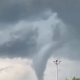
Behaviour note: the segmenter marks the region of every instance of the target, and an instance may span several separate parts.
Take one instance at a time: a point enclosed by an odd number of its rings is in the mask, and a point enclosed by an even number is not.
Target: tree
[[[80,80],[80,78],[73,77],[72,80]]]
[[[70,80],[80,80],[80,78],[74,77]],[[67,77],[66,80],[69,80]]]

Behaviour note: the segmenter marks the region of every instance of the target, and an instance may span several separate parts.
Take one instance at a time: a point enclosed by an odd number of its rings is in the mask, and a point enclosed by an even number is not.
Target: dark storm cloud
[[[19,20],[32,18],[36,18],[39,17],[42,12],[46,10],[50,9],[54,12],[58,12],[59,16],[65,20],[65,21],[69,23],[73,23],[77,25],[77,26],[80,25],[79,22],[80,18],[79,16],[80,12],[79,8],[80,10],[80,0],[0,0],[0,22],[15,22]]]
[[[37,40],[36,42],[37,38],[37,34],[38,36],[37,29],[33,30],[33,28],[31,28],[27,31],[26,29],[27,32],[24,34],[20,34],[24,31],[18,31],[10,35],[15,35],[10,37],[12,38],[10,40],[6,42],[1,45],[0,46],[0,55],[4,57],[8,56],[11,57],[21,57],[19,56],[25,57],[29,57],[33,56],[37,49]],[[22,35],[20,38],[15,38],[15,36],[19,35],[17,36]]]
[[[0,43],[0,55],[3,56],[13,56],[11,57],[18,56],[23,56],[27,57],[32,56],[35,54],[38,54],[42,47],[50,42],[50,44],[53,39],[53,42],[58,40],[58,38],[63,38],[62,37],[62,36],[60,37],[59,33],[61,32],[61,34],[65,36],[67,40],[68,39],[72,41],[68,43],[69,50],[66,51],[69,51],[67,54],[64,50],[64,53],[60,53],[60,51],[58,55],[67,56],[65,57],[70,56],[71,58],[75,57],[75,59],[77,59],[79,55],[79,48],[80,44],[79,43],[80,40],[79,29],[80,31],[79,27],[67,26],[69,25],[64,24],[62,20],[57,17],[59,16],[55,15],[55,13],[51,13],[54,15],[50,16],[47,20],[36,21],[38,22],[32,22],[28,23],[27,21],[25,22],[21,22],[13,26],[13,27],[17,28],[14,30],[14,28],[9,28],[7,31],[7,33],[5,29],[3,35],[1,32],[0,35],[0,37],[4,39],[0,39],[4,41],[2,45]],[[72,52],[74,49],[76,53],[77,51],[77,55],[74,53],[73,55],[73,52],[70,53],[71,50]],[[38,29],[33,30],[35,29],[33,29],[34,26],[38,26]],[[76,48],[74,46],[76,45],[78,47],[76,51]],[[40,45],[40,49],[38,51],[37,49]],[[50,30],[50,27],[53,27],[53,30],[51,30],[52,28]],[[26,29],[26,28],[27,26],[29,29],[30,30]],[[31,23],[32,27],[29,26]],[[10,38],[9,40],[5,38]],[[7,34],[9,35],[11,36],[7,36]],[[67,34],[62,33],[64,32]],[[63,47],[62,51],[64,49]],[[54,54],[56,54],[55,51]],[[55,37],[54,35],[55,32]],[[54,36],[53,38],[51,37]],[[55,30],[54,28],[55,26]],[[74,56],[76,55],[76,57]],[[25,24],[25,27],[24,26]],[[39,32],[38,30],[39,29]],[[3,36],[5,37],[2,37]],[[17,37],[19,38],[16,38]],[[1,30],[0,33],[1,31],[2,32]]]
[[[26,22],[15,26],[12,26],[20,29],[20,31],[19,32],[15,30],[16,31],[11,30],[13,29],[11,26],[7,29],[6,27],[4,30],[4,34],[7,35],[8,32],[8,35],[12,34],[10,35],[12,36],[7,36],[2,37],[3,35],[1,29],[0,32],[0,37],[3,38],[3,43],[4,44],[0,44],[0,56],[17,57],[27,57],[32,56],[33,58],[34,68],[36,72],[37,76],[39,80],[42,78],[43,80],[43,75],[46,65],[47,61],[50,57],[53,54],[57,56],[60,56],[75,60],[79,59],[80,55],[80,34],[80,15],[79,17],[80,11],[79,12],[80,6],[80,0],[0,0],[0,23],[11,23],[9,24],[16,22],[20,22],[22,20]],[[28,24],[28,21],[30,25],[31,23],[32,25],[33,26],[38,26],[40,32],[36,32],[38,31],[36,28],[34,31],[33,27],[30,27],[30,29],[29,30],[24,28],[23,24]],[[49,10],[51,10],[51,15],[46,18],[46,16],[42,14],[47,13],[45,12]],[[38,17],[42,18],[40,22],[36,21],[31,22],[29,21],[32,20],[37,19]],[[55,16],[53,16],[54,12],[56,12],[59,14]],[[55,30],[48,29],[51,27],[55,27],[55,29],[53,28]],[[71,24],[71,26],[66,25],[65,23]],[[6,40],[4,40],[6,38],[10,38],[5,41]],[[53,46],[48,46],[48,44],[50,44]],[[11,33],[9,33],[13,31],[14,32],[13,34]],[[63,33],[62,32],[62,31],[68,31]],[[55,46],[54,43],[54,42],[56,42]],[[29,25],[25,25],[26,27]],[[6,29],[7,31],[7,33],[6,34]],[[45,20],[42,19],[45,18]],[[59,52],[59,53],[57,52],[58,50]],[[37,24],[39,25],[34,25]],[[57,26],[58,24],[58,28]],[[66,40],[65,38],[66,36]],[[49,41],[48,39],[49,37]],[[75,47],[76,46],[78,47]]]
[[[19,20],[25,19],[29,19],[29,17],[34,17],[36,15],[40,14],[42,12],[42,8],[40,11],[41,6],[39,4],[38,8],[37,6],[39,2],[40,1],[30,0],[6,0],[8,1],[4,0],[0,2],[1,6],[0,4],[0,21],[3,22],[15,22]]]

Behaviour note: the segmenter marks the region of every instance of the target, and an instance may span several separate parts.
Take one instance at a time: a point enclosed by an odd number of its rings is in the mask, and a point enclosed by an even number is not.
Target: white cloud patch
[[[37,80],[37,78],[35,74],[35,72],[31,65],[32,65],[32,61],[28,59],[16,58],[12,59],[6,58],[0,58],[0,70],[1,68],[0,73],[0,80],[7,80],[5,79],[10,80],[34,80],[32,79]]]
[[[59,76],[58,74],[59,80],[65,80],[67,78],[72,78],[74,76],[79,77],[80,73],[79,70],[80,72],[80,67],[79,69],[80,65],[80,62],[78,61],[74,61],[67,59],[61,58],[63,59],[59,59],[62,61],[60,65],[59,66],[58,70]],[[56,75],[57,77],[56,73],[57,71],[56,70],[56,65],[52,62],[57,58],[50,58],[48,61],[46,69],[44,75],[44,80],[56,80]]]
[[[28,59],[20,58],[12,58],[14,59],[6,58],[0,58],[0,80],[7,80],[5,79],[10,80],[38,80],[36,75],[35,72],[35,71],[32,66],[33,62],[32,64],[32,60]],[[76,61],[72,61],[67,59],[61,58],[60,60],[62,61],[60,65],[59,66],[59,79],[61,80],[65,80],[67,78],[73,78],[71,77],[75,76],[79,77],[80,73],[79,70],[80,72],[79,66],[80,68],[80,62]],[[56,66],[53,62],[54,59],[55,61],[55,58],[50,58],[47,63],[47,64],[44,74],[44,80],[56,80]]]

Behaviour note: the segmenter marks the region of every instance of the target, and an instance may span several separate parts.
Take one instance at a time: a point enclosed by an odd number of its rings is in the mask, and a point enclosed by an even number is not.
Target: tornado
[[[41,47],[40,51],[39,49],[37,56],[36,54],[33,60],[33,66],[35,70],[36,74],[38,78],[38,80],[44,80],[44,72],[46,68],[46,65],[48,60],[55,51],[56,51],[65,45],[65,44],[68,40],[64,38],[65,37],[59,34],[61,34],[60,31],[60,27],[58,26],[56,26],[53,32],[53,34],[52,41],[49,43]]]

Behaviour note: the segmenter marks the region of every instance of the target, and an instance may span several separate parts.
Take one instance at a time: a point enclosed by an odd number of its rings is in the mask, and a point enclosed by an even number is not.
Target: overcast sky
[[[52,80],[57,78],[53,75],[56,75],[56,71],[55,66],[51,61],[53,61],[56,58],[54,57],[62,58],[60,59],[64,61],[63,62],[60,68],[60,79],[64,80],[67,77],[75,76],[79,76],[80,75],[79,71],[80,63],[80,26],[79,28],[80,24],[80,0],[0,0],[0,57],[1,55],[0,60],[1,65],[0,68],[3,68],[1,72],[0,79],[3,80],[33,80],[34,77],[34,80]],[[9,69],[3,67],[7,67],[8,66],[12,66],[8,68]],[[69,65],[69,67],[65,67],[68,65]],[[72,68],[70,67],[75,66]],[[10,74],[11,76],[7,75]],[[66,70],[64,69],[67,68]],[[53,60],[52,59],[53,56]]]

